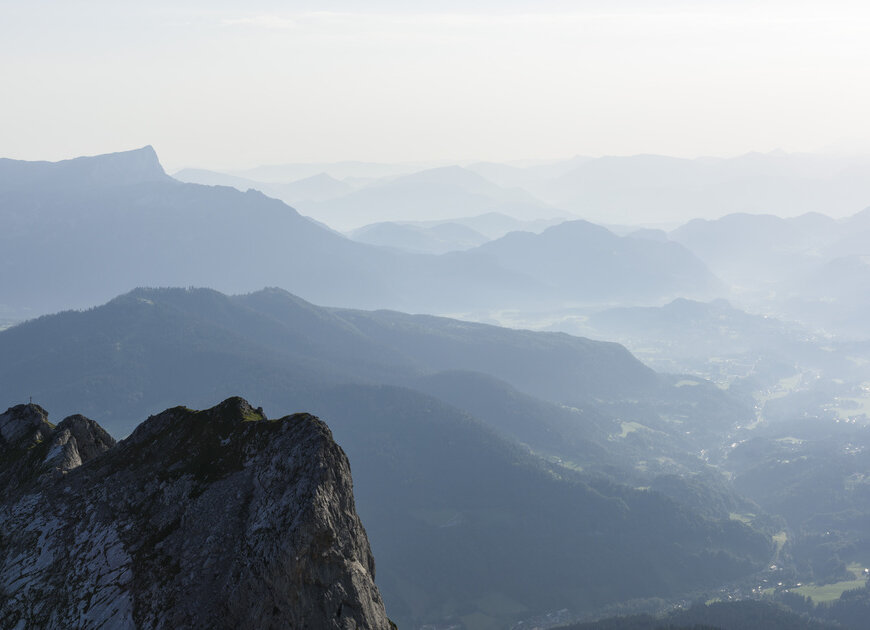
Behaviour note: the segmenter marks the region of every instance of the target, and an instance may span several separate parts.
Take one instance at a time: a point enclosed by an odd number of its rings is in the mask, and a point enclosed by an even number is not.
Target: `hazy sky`
[[[832,145],[864,149],[870,146],[870,10],[866,2],[758,2],[699,0],[694,2],[414,1],[305,2],[0,0],[0,156],[51,160],[153,145],[169,169],[191,165],[224,168],[294,161],[480,159],[497,160],[649,152],[677,155],[731,155],[753,150],[818,150]]]

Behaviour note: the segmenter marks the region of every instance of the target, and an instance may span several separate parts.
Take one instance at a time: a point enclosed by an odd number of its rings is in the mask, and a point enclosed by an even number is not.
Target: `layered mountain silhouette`
[[[714,221],[695,219],[671,232],[670,239],[680,242],[702,259],[717,276],[740,288],[745,302],[753,308],[775,313],[785,318],[799,321],[808,327],[851,337],[866,337],[864,322],[870,309],[866,288],[870,283],[870,267],[866,263],[870,253],[870,212],[865,210],[839,220],[815,213],[785,219],[770,215],[731,214]]]
[[[572,454],[574,466],[594,471],[623,466],[630,472],[640,450],[674,442],[658,415],[681,418],[672,435],[730,424],[740,411],[726,404],[727,393],[710,388],[724,420],[706,412],[701,385],[681,388],[642,365],[620,346],[557,334],[510,330],[436,317],[316,307],[278,289],[231,297],[207,290],[135,290],[99,308],[44,317],[0,332],[0,354],[6,358],[0,376],[0,397],[15,401],[32,394],[60,413],[86,412],[120,438],[132,430],[135,419],[181,403],[199,408],[240,389],[268,409],[308,411],[324,419],[351,461],[358,509],[378,560],[379,585],[390,614],[401,626],[460,621],[471,627],[502,625],[552,609],[588,610],[627,598],[675,595],[750,573],[769,560],[769,538],[739,522],[708,515],[675,499],[545,461],[535,452]],[[661,425],[627,434],[624,422],[633,418]]]
[[[820,214],[810,214],[788,219],[762,214],[731,214],[716,220],[694,219],[669,234],[671,239],[684,245],[704,260],[717,275],[730,282],[745,286],[757,286],[762,283],[778,282],[806,272],[819,262],[829,244],[836,240],[841,229],[835,220]]]
[[[141,400],[156,395],[172,398],[195,396],[192,380],[208,388],[207,398],[221,397],[210,389],[223,384],[301,393],[315,385],[349,382],[403,384],[407,379],[456,369],[490,374],[529,394],[560,403],[582,404],[587,401],[634,398],[669,387],[666,379],[640,363],[619,344],[592,341],[559,333],[538,333],[423,315],[411,315],[390,311],[364,311],[318,307],[277,288],[231,297],[213,291],[198,289],[139,289],[85,312],[67,312],[26,322],[0,333],[0,349],[4,356],[23,359],[4,363],[0,387],[7,396],[42,381],[47,387],[37,392],[42,401],[64,413],[75,409],[101,419],[110,431],[123,433],[133,428],[123,420],[156,411]],[[51,357],[67,356],[79,365],[77,369]],[[123,412],[116,420],[101,405]],[[126,368],[113,374],[111,365],[120,361]],[[283,376],[267,376],[268,369]]]
[[[249,291],[264,286],[282,286],[317,302],[343,306],[397,308],[410,311],[453,312],[483,308],[515,308],[530,304],[557,304],[619,296],[632,300],[641,275],[646,299],[668,297],[675,291],[690,293],[707,290],[711,281],[701,262],[672,244],[653,244],[637,239],[622,242],[604,229],[565,227],[538,237],[512,237],[458,254],[438,256],[417,255],[354,242],[302,216],[285,204],[252,190],[243,193],[233,188],[180,183],[165,174],[150,146],[136,151],[55,163],[4,161],[0,164],[0,260],[5,272],[0,297],[4,311],[15,310],[22,316],[99,303],[136,285],[210,286],[229,292]],[[448,169],[448,173],[415,174],[392,182],[402,194],[419,194],[418,186],[442,188],[457,172]],[[455,179],[482,178],[462,170]],[[555,272],[553,278],[542,279],[537,271]],[[560,255],[570,262],[558,269]],[[548,256],[528,256],[526,249]]]
[[[458,218],[492,212],[500,212],[522,219],[547,219],[557,216],[565,216],[565,212],[542,202],[526,191],[515,187],[507,188],[499,186],[473,172],[458,166],[450,166],[426,170],[376,182],[350,194],[317,204],[305,204],[300,208],[307,214],[341,229],[355,228],[369,223],[400,220],[409,221]]]
[[[427,226],[394,222],[386,222],[370,224],[353,231],[349,235],[353,240],[373,245],[395,248],[418,253],[438,254],[469,249],[485,243],[488,239],[471,228],[458,222],[447,222]]]
[[[539,235],[523,232],[515,232],[481,246],[476,251],[493,257],[501,267],[529,276],[546,285],[557,288],[557,292],[568,299],[575,295],[577,301],[620,299],[648,300],[668,295],[711,295],[724,291],[724,287],[691,252],[677,243],[617,236],[605,228],[585,221],[568,221],[547,229]]]
[[[852,213],[870,203],[869,165],[866,159],[833,157],[773,152],[765,154],[751,153],[731,158],[707,158],[685,159],[654,155],[616,156],[578,159],[567,172],[561,167],[571,162],[558,163],[524,186],[540,199],[572,212],[577,212],[601,222],[680,222],[689,217],[713,218],[732,213],[772,213],[784,216],[792,216],[809,212],[823,212],[838,216]]]
[[[356,243],[310,221],[285,204],[252,190],[245,193],[229,188],[182,184],[164,174],[151,147],[133,152],[57,163],[4,162],[0,197],[0,217],[7,228],[0,236],[0,260],[5,270],[2,297],[5,306],[36,313],[98,303],[134,285],[207,285],[238,292],[266,285],[283,285],[320,302],[359,306],[390,306],[432,311],[438,304],[470,304],[536,295],[536,286],[482,258],[460,269],[454,261],[399,253]]]
[[[174,173],[173,178],[183,182],[214,186],[230,186],[244,192],[250,189],[258,190],[270,196],[281,200],[291,205],[302,204],[309,202],[320,202],[345,195],[353,191],[354,187],[325,173],[321,173],[290,182],[263,182],[208,170],[187,168]]]

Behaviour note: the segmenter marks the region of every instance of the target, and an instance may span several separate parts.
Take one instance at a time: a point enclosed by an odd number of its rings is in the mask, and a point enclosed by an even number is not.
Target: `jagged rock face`
[[[29,446],[35,441],[40,440],[54,428],[47,420],[48,413],[38,405],[30,404],[26,405],[18,405],[7,410],[4,414],[0,415],[0,445],[4,450],[18,448],[25,448]]]
[[[47,421],[48,413],[37,404],[13,406],[0,416],[0,489],[3,497],[11,497],[22,488],[46,475],[55,477],[81,465],[115,445],[115,440],[95,422],[79,415],[67,417],[56,427]]]
[[[149,419],[118,445],[94,422],[76,415],[51,428],[38,405],[17,406],[0,417],[0,427],[21,445],[13,453],[8,441],[0,443],[4,469],[16,469],[0,478],[4,497],[0,509],[0,628],[374,628],[391,628],[374,581],[374,562],[364,530],[355,511],[348,461],[323,422],[305,413],[270,421],[240,398],[234,398],[204,412],[175,407]]]

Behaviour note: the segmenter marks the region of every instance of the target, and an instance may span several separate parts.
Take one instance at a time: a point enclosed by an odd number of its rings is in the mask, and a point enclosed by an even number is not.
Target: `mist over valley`
[[[870,609],[870,139],[866,132],[869,11],[858,3],[593,2],[351,3],[345,0],[235,3],[64,4],[42,5],[11,2],[0,23],[3,128],[0,152],[0,630],[177,628],[439,630],[837,630],[865,630]]]

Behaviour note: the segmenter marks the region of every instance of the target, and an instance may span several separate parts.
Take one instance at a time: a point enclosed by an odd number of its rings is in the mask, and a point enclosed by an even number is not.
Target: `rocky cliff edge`
[[[74,415],[53,426],[39,405],[17,405],[0,417],[0,628],[58,628],[230,628],[239,629],[298,628],[390,628],[374,578],[374,561],[365,532],[355,510],[349,464],[323,421],[304,413],[271,421],[241,398],[232,398],[206,411],[172,408],[146,420],[128,438],[117,444],[96,422]]]

